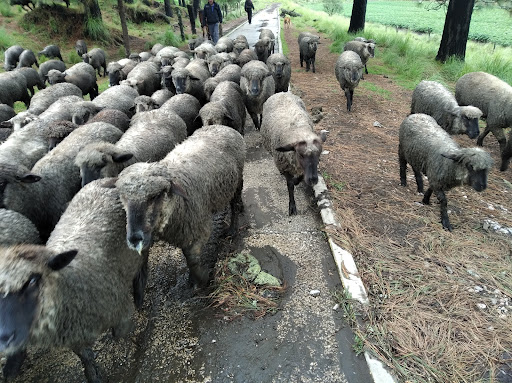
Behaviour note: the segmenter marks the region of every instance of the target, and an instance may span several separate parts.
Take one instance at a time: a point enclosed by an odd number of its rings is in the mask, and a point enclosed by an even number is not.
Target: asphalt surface
[[[144,307],[136,316],[134,330],[128,338],[116,340],[106,333],[93,347],[106,382],[305,382],[368,383],[373,382],[365,357],[352,352],[354,336],[339,310],[335,310],[332,293],[343,288],[330,241],[323,231],[328,214],[322,207],[330,205],[325,199],[325,185],[319,185],[314,192],[301,184],[296,189],[297,216],[288,217],[288,197],[285,179],[278,172],[270,155],[261,145],[261,137],[248,117],[245,138],[248,151],[244,174],[244,211],[240,218],[240,231],[234,244],[236,252],[248,252],[259,260],[263,268],[286,282],[286,290],[277,313],[255,320],[243,317],[230,321],[226,320],[219,309],[206,307],[205,299],[191,290],[187,283],[187,268],[180,250],[158,242],[150,252],[150,271]],[[79,359],[70,350],[36,351],[31,350],[19,376],[14,382],[56,382],[77,383],[85,381]],[[252,25],[245,24],[233,31],[232,36],[244,34],[252,46],[257,39],[261,28],[272,28],[279,37],[279,19],[276,8],[254,13]]]

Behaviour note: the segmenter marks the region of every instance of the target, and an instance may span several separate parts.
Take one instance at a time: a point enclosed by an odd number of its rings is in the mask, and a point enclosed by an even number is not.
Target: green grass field
[[[412,1],[375,0],[367,2],[366,21],[378,23],[389,26],[407,29],[412,31],[425,33],[429,32],[440,35],[442,34],[445,18],[445,8],[433,9],[431,2],[427,1],[420,3]],[[483,42],[490,42],[506,46],[512,46],[512,19],[508,12],[499,8],[487,7],[473,10],[469,34],[471,40]],[[301,6],[318,11],[323,11],[322,2],[300,2]],[[350,18],[352,10],[352,1],[343,1],[343,16]]]

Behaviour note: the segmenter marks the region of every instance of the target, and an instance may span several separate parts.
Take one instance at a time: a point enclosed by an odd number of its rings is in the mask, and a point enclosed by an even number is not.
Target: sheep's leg
[[[307,73],[310,69],[310,59],[308,58],[305,59],[306,65],[306,71]]]
[[[401,152],[400,145],[399,148],[399,156],[400,176],[400,182],[401,186],[407,186],[406,172],[407,168],[407,162],[405,158],[403,156]]]
[[[8,356],[5,364],[2,369],[4,378],[6,380],[14,378],[19,374],[21,367],[27,355],[26,350],[22,350]]]
[[[423,193],[424,189],[423,181],[423,177],[421,172],[414,168],[413,167],[413,171],[414,173],[417,186],[417,189],[418,193]]]
[[[148,271],[148,266],[149,248],[142,251],[143,262],[140,269],[137,274],[133,280],[133,287],[134,303],[137,309],[141,309],[143,304],[144,296],[144,292],[147,281]]]
[[[346,95],[347,105],[347,111],[350,112],[351,108],[351,102],[350,93],[349,89],[344,89],[345,97]]]
[[[442,190],[436,191],[436,195],[440,204],[441,217],[441,221],[443,228],[451,232],[452,231],[452,227],[449,221],[449,219],[447,209],[447,200],[445,194]]]
[[[256,130],[260,130],[260,126],[259,123],[260,121],[257,114],[255,113],[249,112],[250,115],[253,123]]]
[[[315,58],[314,56],[311,60],[312,70],[313,73],[315,73]]]
[[[182,248],[189,270],[189,280],[194,289],[204,287],[208,284],[209,278],[209,270],[205,270],[201,262],[201,251],[205,242],[206,241],[197,241],[196,243],[190,246]]]
[[[488,125],[487,125],[484,131],[478,137],[476,142],[478,146],[483,146],[483,142],[484,138],[488,135],[491,130],[489,129]]]
[[[101,376],[99,368],[95,361],[95,357],[93,352],[91,348],[86,348],[79,350],[73,350],[80,359],[84,368],[84,372],[86,379],[88,383],[101,383]]]
[[[303,61],[304,57],[303,59],[303,55],[304,54],[300,53],[300,66],[303,67]]]
[[[422,203],[426,205],[430,205],[430,198],[432,194],[433,190],[429,187],[425,193],[423,199],[422,198]]]
[[[365,73],[368,74],[368,72],[366,64],[365,65]]]
[[[296,215],[297,213],[296,204],[294,194],[294,190],[295,186],[299,184],[303,179],[303,176],[298,177],[294,178],[293,176],[289,175],[285,175],[286,181],[287,181],[287,185],[289,197],[289,215]]]
[[[505,151],[506,145],[506,139],[505,135],[504,130],[503,128],[492,128],[491,126],[490,130],[493,135],[494,135],[498,142],[500,147],[500,153],[502,153]]]

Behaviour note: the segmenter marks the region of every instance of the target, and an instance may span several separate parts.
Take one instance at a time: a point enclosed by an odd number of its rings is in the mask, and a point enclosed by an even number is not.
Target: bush
[[[335,14],[341,14],[343,11],[343,4],[341,0],[323,0],[323,8],[326,13],[330,16],[334,15]]]

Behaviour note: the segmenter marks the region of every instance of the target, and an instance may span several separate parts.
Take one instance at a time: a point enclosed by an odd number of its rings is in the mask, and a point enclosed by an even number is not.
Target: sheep
[[[132,69],[137,65],[136,61],[129,59],[122,59],[116,62],[112,62],[107,65],[107,71],[109,78],[109,86],[119,85],[120,81],[125,80]]]
[[[62,57],[60,52],[60,48],[56,45],[48,45],[43,48],[43,50],[38,52],[38,57],[42,55],[46,56],[46,57],[51,59],[57,57],[60,61],[64,61]]]
[[[116,143],[96,142],[85,146],[77,155],[75,159],[75,165],[79,168],[83,186],[95,179],[109,177],[117,177],[122,169],[137,162],[155,162],[164,158],[173,148],[187,137],[187,128],[183,120],[172,110],[158,110],[137,113],[132,119],[130,127]]]
[[[199,112],[199,117],[201,118],[203,126],[210,125],[221,125],[230,126],[244,136],[244,130],[246,118],[246,108],[244,102],[243,92],[238,84],[228,81],[222,81],[215,89],[211,96],[210,101],[203,106]]]
[[[8,71],[15,69],[19,60],[19,55],[25,50],[19,45],[13,45],[5,50],[4,55],[4,68],[7,72]]]
[[[199,129],[202,126],[200,117],[198,118],[199,111],[201,108],[201,104],[197,98],[189,94],[186,93],[182,94],[178,94],[172,97],[167,101],[159,108],[164,111],[169,109],[175,112],[182,118],[185,123],[187,127],[187,137],[193,134],[195,130]]]
[[[93,77],[88,71],[78,70],[61,72],[52,68],[47,74],[48,78],[48,82],[52,85],[58,83],[67,82],[76,85],[82,92],[84,96],[88,94],[92,101],[98,94],[98,86],[95,74]]]
[[[229,53],[233,51],[233,46],[234,44],[232,39],[228,37],[224,36],[223,36],[219,38],[219,39],[215,45],[216,46],[214,46],[218,53],[224,52]]]
[[[204,83],[203,87],[205,95],[207,101],[211,101],[210,100],[211,95],[219,83],[226,81],[231,81],[240,84],[241,72],[241,66],[234,64],[229,64],[224,67],[213,77],[208,78]]]
[[[45,133],[48,140],[48,151],[50,151],[56,147],[59,143],[78,127],[78,125],[70,121],[64,120],[61,120],[50,123],[45,129]]]
[[[207,62],[208,68],[212,77],[216,76],[219,71],[227,65],[232,63],[232,59],[227,53],[223,52],[213,55],[208,57]]]
[[[232,128],[219,125],[211,125],[200,129],[175,148],[161,161],[154,163],[136,163],[121,172],[116,183],[122,202],[127,214],[127,246],[140,252],[150,247],[153,242],[153,238],[157,236],[183,250],[190,272],[190,280],[195,287],[205,286],[209,279],[209,270],[204,270],[201,266],[201,251],[208,240],[212,229],[212,214],[223,210],[230,204],[232,213],[231,232],[235,231],[237,223],[237,214],[241,208],[241,194],[243,186],[243,171],[246,154],[244,138]]]
[[[14,102],[19,101],[23,101],[28,109],[30,102],[30,96],[27,89],[27,82],[25,76],[19,72],[15,71],[0,73],[0,103],[5,104],[11,107],[14,107]]]
[[[47,75],[49,71],[49,70],[54,69],[61,71],[59,72],[63,72],[66,70],[66,66],[64,62],[59,60],[49,60],[42,63],[40,64],[38,72],[44,84],[48,81],[48,77]]]
[[[160,89],[160,78],[158,73],[159,69],[154,63],[150,62],[141,62],[134,67],[128,74],[126,79],[120,82],[121,85],[127,85],[137,90],[139,95],[144,95],[151,96],[156,90]]]
[[[218,53],[214,46],[213,45],[209,43],[204,42],[194,49],[194,57],[197,59],[206,59],[210,56],[215,54]]]
[[[322,131],[320,137],[314,132],[313,123],[305,108],[303,101],[298,97],[289,92],[281,92],[269,97],[263,107],[263,119],[261,127],[262,138],[264,147],[272,154],[276,167],[286,180],[289,198],[289,215],[297,215],[297,210],[294,195],[294,187],[302,181],[311,186],[318,183],[318,165],[323,143],[326,139],[326,131]]]
[[[269,43],[268,48],[269,54],[271,54],[275,53],[275,36],[271,29],[266,28],[262,28],[259,35],[259,39],[263,39],[267,38]]]
[[[25,11],[34,10],[35,8],[34,2],[31,0],[10,0],[10,5],[12,6],[16,5],[20,5]]]
[[[203,43],[203,42],[210,41],[202,37],[196,37],[198,38],[189,39],[188,42],[188,46],[190,51],[193,52],[195,49],[197,47]]]
[[[321,38],[317,35],[315,35],[309,32],[305,31],[304,32],[300,32],[298,36],[298,44],[300,47],[300,41],[301,41],[303,37],[313,37],[314,39],[318,40]]]
[[[77,54],[80,58],[83,58],[83,55],[87,53],[88,53],[87,46],[86,42],[83,40],[77,40],[75,44],[75,50]]]
[[[466,134],[472,139],[477,137],[479,133],[478,122],[483,113],[478,108],[470,106],[459,107],[454,95],[440,83],[433,81],[424,81],[419,83],[414,90],[412,95],[411,114],[418,113],[423,113],[432,116],[440,126],[450,134]]]
[[[449,221],[445,191],[464,184],[469,185],[479,192],[484,190],[487,186],[488,172],[492,165],[492,160],[489,153],[480,148],[462,148],[452,139],[448,133],[439,126],[433,117],[421,113],[410,115],[404,119],[399,130],[399,146],[398,150],[400,169],[400,179],[402,187],[407,185],[406,173],[407,163],[411,165],[415,176],[418,192],[423,194],[423,184],[422,173],[426,175],[430,186],[425,193],[422,202],[428,205],[433,191],[440,202],[441,222],[444,229],[452,232],[452,227]]]
[[[0,323],[2,333],[7,335],[0,340],[0,351],[7,355],[7,362],[3,369],[4,377],[13,378],[18,374],[28,348],[47,350],[54,348],[70,348],[81,360],[87,382],[96,383],[102,381],[91,347],[100,335],[111,328],[115,337],[126,336],[131,329],[133,311],[132,294],[134,282],[141,267],[141,257],[127,246],[123,240],[126,235],[124,209],[120,203],[118,193],[111,180],[101,180],[87,186],[73,199],[45,246],[37,245],[23,245],[4,247],[0,250],[0,268],[2,272],[0,279]]]
[[[482,146],[485,136],[491,131],[496,138],[500,146],[500,150],[502,161],[500,168],[504,170],[508,167],[508,163],[510,155],[503,129],[512,126],[512,86],[500,79],[490,74],[483,72],[472,72],[464,75],[457,80],[455,88],[455,97],[459,105],[471,105],[480,109],[483,113],[482,118],[486,119],[486,129],[477,137],[477,145]]]
[[[103,77],[105,77],[107,69],[106,68],[106,55],[104,50],[100,48],[93,48],[92,50],[82,55],[83,62],[91,65],[98,72],[98,76],[101,76],[101,68],[103,68]]]
[[[81,126],[69,134],[60,144],[38,161],[32,168],[30,174],[38,176],[40,180],[29,184],[21,180],[15,180],[11,178],[5,187],[3,195],[3,200],[5,207],[23,214],[35,224],[39,231],[43,240],[47,239],[65,209],[67,204],[81,187],[80,171],[74,164],[74,159],[81,148],[92,142],[99,141],[116,142],[123,133],[114,126],[104,123],[95,123]],[[5,172],[0,176],[5,177]]]
[[[17,212],[3,208],[0,208],[0,243],[4,246],[10,246],[20,244],[40,244],[41,240],[37,229],[33,223],[28,218]]]
[[[130,122],[130,118],[123,112],[119,110],[113,109],[103,109],[87,121],[87,123],[100,122],[105,122],[111,124],[115,126],[123,132],[124,132],[128,129]]]
[[[206,80],[211,77],[206,61],[201,59],[195,59],[188,64],[185,68],[178,68],[174,70],[171,75],[172,76],[172,80],[176,90],[176,94],[188,93],[196,97],[202,105],[206,102],[206,98],[203,87]]]
[[[320,42],[318,36],[310,36],[306,35],[301,39],[299,44],[300,56],[300,64],[303,68],[303,60],[306,64],[306,71],[312,70],[313,73],[315,73],[315,64],[317,47]]]
[[[30,67],[35,64],[37,68],[38,66],[39,68],[39,64],[35,55],[33,51],[29,49],[24,49],[19,56],[19,60],[17,66],[17,68],[28,67]]]
[[[335,68],[335,75],[340,84],[340,86],[344,91],[347,101],[347,111],[351,111],[353,100],[354,89],[358,86],[359,82],[362,77],[363,65],[361,60],[358,54],[352,51],[345,51],[340,54],[337,60]]]
[[[256,129],[259,130],[261,125],[263,106],[267,99],[275,93],[275,83],[272,74],[266,65],[262,61],[254,60],[242,66],[241,75],[240,86],[244,94],[244,101]]]
[[[30,101],[30,105],[26,112],[28,112],[35,115],[39,115],[46,110],[49,106],[60,98],[65,96],[69,96],[73,95],[75,96],[82,97],[82,91],[76,85],[69,83],[59,83],[40,91],[35,94]]]
[[[46,88],[46,86],[38,72],[34,68],[30,67],[20,68],[14,71],[20,73],[25,77],[27,84],[27,88],[30,92],[31,98],[35,94],[34,87],[36,87],[40,90]]]
[[[16,113],[13,108],[13,107],[10,106],[5,104],[0,104],[0,123],[6,121],[10,119],[16,115]]]
[[[269,56],[266,63],[273,76],[275,84],[275,93],[282,92],[287,92],[288,90],[291,77],[291,63],[285,55],[281,53],[275,53]]]
[[[255,60],[258,60],[258,57],[255,51],[250,49],[244,49],[238,56],[235,61],[242,69],[248,62]]]
[[[350,50],[356,52],[360,57],[365,69],[365,73],[368,74],[367,65],[368,59],[374,57],[375,47],[375,43],[367,43],[360,41],[355,41],[353,40],[348,42],[344,46],[344,51]]]
[[[271,53],[269,49],[270,43],[267,37],[264,39],[260,39],[255,43],[254,48],[254,52],[255,52],[258,59],[264,63],[266,63],[266,62],[268,58]]]
[[[155,54],[152,55],[159,61],[164,57],[173,57],[173,55],[180,51],[179,48],[172,46],[164,46]]]
[[[139,94],[136,89],[126,85],[115,85],[117,86],[110,87],[104,91],[97,97],[93,101],[96,105],[105,109],[115,109],[120,111],[124,113],[129,117],[133,116],[135,102],[134,104],[135,99]]]
[[[151,54],[156,55],[157,55],[157,53],[165,47],[164,45],[160,43],[155,43],[151,49]]]

